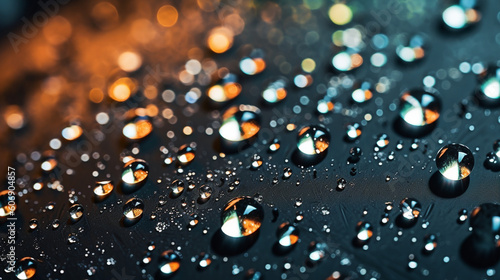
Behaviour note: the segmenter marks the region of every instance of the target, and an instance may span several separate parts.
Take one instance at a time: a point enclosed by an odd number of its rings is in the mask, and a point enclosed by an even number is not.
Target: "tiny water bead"
[[[195,156],[195,149],[189,145],[185,144],[180,147],[178,152],[177,155],[177,161],[179,165],[184,166],[188,165],[189,164],[194,160]]]
[[[17,279],[24,280],[30,279],[34,277],[36,273],[37,263],[35,259],[31,257],[23,257],[23,258],[19,260],[16,267],[14,272]]]
[[[353,141],[359,138],[360,137],[362,133],[361,126],[359,123],[351,123],[353,124],[348,124],[346,128],[346,134],[345,139],[349,141]]]
[[[461,209],[458,213],[458,215],[457,222],[460,224],[466,223],[465,222],[468,218],[468,211],[466,209]]]
[[[357,147],[351,147],[349,151],[348,163],[355,163],[359,162],[360,158],[361,158],[362,152],[361,148]]]
[[[453,143],[445,146],[440,149],[437,154],[436,159],[436,164],[439,171],[444,177],[450,180],[461,180],[469,176],[474,166],[474,157],[472,153],[469,148],[462,144]]]
[[[134,140],[139,140],[144,138],[152,132],[153,128],[150,117],[147,114],[146,109],[142,108],[136,108],[138,109],[133,109],[126,113],[126,123],[122,131],[123,135],[129,139]]]
[[[222,116],[223,121],[221,126],[219,129],[219,133],[222,138],[230,143],[237,143],[251,139],[255,137],[261,128],[260,119],[260,109],[254,106],[248,105],[242,105],[229,108]]]
[[[168,276],[172,275],[179,270],[181,261],[181,258],[178,253],[172,250],[168,250],[163,252],[160,258],[159,263],[159,269],[162,275],[167,276]]]
[[[265,101],[270,104],[278,103],[279,102],[286,98],[287,94],[287,90],[285,88],[287,84],[286,80],[284,78],[280,78],[280,79],[270,83],[267,87],[262,93],[262,96]]]
[[[97,198],[104,198],[110,195],[114,188],[114,185],[112,181],[110,180],[106,180],[102,181],[97,181],[93,191]]]
[[[4,190],[0,192],[0,217],[5,217],[13,214],[17,207],[17,203],[15,203],[15,200],[11,200],[11,198],[15,198],[15,196],[8,190]]]
[[[346,179],[342,178],[339,178],[337,181],[337,185],[336,187],[338,191],[340,191],[344,190],[347,184],[347,183]]]
[[[368,242],[371,238],[373,235],[374,230],[372,225],[370,223],[361,221],[357,223],[356,230],[357,234],[356,235],[357,241],[364,243]]]
[[[221,231],[228,236],[238,238],[251,235],[258,231],[262,223],[264,212],[262,206],[254,199],[250,197],[238,197],[229,201],[224,208],[221,215],[221,219],[222,223],[221,227]]]
[[[416,220],[419,216],[422,208],[420,203],[415,199],[411,198],[404,198],[400,203],[399,205],[402,215],[403,218],[408,221],[412,221]]]
[[[231,100],[235,98],[240,94],[242,89],[241,85],[237,81],[237,76],[231,73],[227,73],[226,75],[215,84],[210,87],[207,92],[207,96],[213,101],[219,103],[223,103]]]
[[[292,169],[288,167],[286,167],[285,169],[284,167],[283,175],[283,179],[287,179],[291,177],[293,173],[292,174]]]
[[[323,154],[328,149],[330,142],[330,134],[327,129],[321,126],[306,126],[299,131],[297,139],[297,147],[300,152],[306,155],[312,156],[317,155]]]
[[[130,186],[134,186],[141,185],[145,182],[148,176],[149,171],[149,167],[146,161],[139,159],[132,159],[125,163],[122,173],[122,181],[126,184]]]
[[[78,221],[82,218],[84,210],[83,206],[80,204],[75,204],[69,208],[69,212],[71,221],[74,223]]]
[[[285,247],[289,247],[293,246],[298,242],[299,238],[299,229],[294,226],[286,222],[280,225],[277,231],[277,234],[278,242],[281,246]]]
[[[475,92],[475,97],[479,100],[480,104],[486,107],[495,107],[500,105],[500,68],[493,66],[491,66],[486,68],[478,74],[478,86]]]
[[[419,127],[427,126],[432,124],[437,121],[440,115],[441,107],[441,102],[437,95],[429,91],[418,89],[405,91],[401,94],[400,101],[400,116],[402,120],[409,125]]]
[[[123,214],[126,219],[133,221],[138,219],[141,218],[144,210],[144,204],[142,200],[138,198],[131,198],[124,204],[123,209]]]

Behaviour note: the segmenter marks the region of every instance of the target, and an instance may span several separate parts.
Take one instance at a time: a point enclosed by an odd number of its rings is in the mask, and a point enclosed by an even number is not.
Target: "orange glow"
[[[125,77],[126,78],[121,78],[116,81],[109,87],[108,94],[113,100],[121,102],[125,101],[136,91],[136,87],[135,83],[132,79]]]
[[[176,23],[178,19],[178,13],[175,7],[174,7],[170,5],[165,5],[161,7],[160,8],[157,13],[157,20],[159,24],[165,27],[170,27],[176,24]]]
[[[94,88],[90,90],[89,94],[89,98],[92,102],[97,103],[103,102],[102,101],[104,96],[104,92],[103,94],[102,90],[95,88]]]
[[[198,3],[199,8],[207,12],[213,12],[219,6],[220,2],[219,0],[197,0],[197,5]]]
[[[223,53],[229,49],[232,46],[234,37],[233,32],[229,29],[225,27],[218,27],[213,29],[212,30],[208,38],[208,46],[213,52],[218,53]]]
[[[287,93],[285,89],[284,88],[280,88],[276,90],[277,95],[277,99],[279,100],[283,100],[287,95]]]
[[[363,61],[363,58],[358,54],[356,53],[351,55],[351,68],[356,68],[362,65]]]
[[[157,97],[158,93],[157,88],[153,86],[147,86],[144,90],[144,94],[146,98],[151,99],[155,99]]]
[[[153,104],[150,104],[146,106],[146,114],[151,117],[154,117],[158,115],[159,111],[159,110],[157,106]]]
[[[228,99],[232,99],[239,95],[241,91],[241,87],[239,84],[235,83],[229,83],[225,85],[224,86],[224,90]]]
[[[12,105],[7,107],[4,113],[4,117],[5,121],[10,128],[15,129],[19,129],[23,127],[24,123],[24,116],[22,111],[20,107],[16,105]]]
[[[136,70],[140,67],[142,63],[142,59],[137,53],[128,51],[124,52],[119,56],[118,61],[118,66],[123,70],[127,72],[132,72]]]
[[[424,48],[419,47],[415,47],[417,48],[414,48],[415,57],[416,59],[420,59],[424,57],[425,53],[423,49]]]
[[[70,37],[72,33],[72,27],[70,22],[65,18],[61,16],[56,16],[51,19],[47,25],[43,28],[43,32],[44,36],[50,44],[54,45],[58,45],[67,41]]]
[[[255,64],[256,68],[255,74],[262,72],[266,67],[266,65],[265,61],[261,58],[257,58],[253,59],[253,60]]]

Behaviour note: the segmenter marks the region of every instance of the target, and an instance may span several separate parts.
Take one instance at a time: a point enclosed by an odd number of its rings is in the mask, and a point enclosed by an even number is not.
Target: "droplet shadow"
[[[211,240],[211,246],[215,254],[222,256],[235,256],[240,254],[248,250],[257,240],[260,234],[259,230],[251,235],[244,237],[236,238],[228,236],[220,229],[216,231]]]
[[[461,180],[450,180],[446,178],[437,170],[431,177],[429,181],[429,186],[431,191],[438,196],[444,198],[454,198],[459,196],[463,194],[468,188],[470,181],[470,177],[467,177]]]

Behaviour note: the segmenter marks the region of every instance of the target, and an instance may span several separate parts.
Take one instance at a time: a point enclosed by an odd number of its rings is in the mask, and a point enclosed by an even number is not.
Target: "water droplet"
[[[31,230],[35,230],[37,228],[38,224],[38,220],[35,218],[34,218],[30,220],[29,223],[29,227]]]
[[[325,243],[320,243],[312,241],[309,247],[308,262],[314,265],[321,261],[326,255],[328,247]]]
[[[396,49],[396,53],[401,61],[405,63],[409,63],[420,60],[425,57],[426,51],[425,41],[423,35],[418,34],[411,37],[407,45],[399,44]]]
[[[69,244],[73,244],[77,242],[78,240],[78,238],[76,234],[75,233],[71,233],[68,235],[68,239],[67,239]]]
[[[223,119],[221,127],[219,129],[219,133],[223,141],[223,143],[226,149],[232,150],[240,148],[245,148],[255,137],[261,128],[260,119],[260,109],[254,106],[248,105],[239,105],[241,106],[230,107],[223,115]]]
[[[75,223],[77,222],[82,218],[84,210],[83,206],[80,204],[76,204],[72,206],[69,209],[70,218],[73,223]]]
[[[163,252],[160,258],[159,265],[159,269],[162,274],[162,275],[167,276],[173,275],[180,267],[181,258],[178,253],[177,253],[172,250],[168,250]]]
[[[186,144],[180,147],[178,152],[177,155],[177,161],[179,165],[184,166],[188,165],[189,164],[194,160],[195,156],[195,149],[192,147]]]
[[[387,134],[383,133],[384,134],[380,134],[377,136],[376,145],[378,148],[382,149],[386,148],[389,143],[390,138],[389,137]]]
[[[288,223],[282,223],[279,227],[277,231],[277,234],[278,242],[281,246],[285,247],[289,247],[293,246],[298,242],[299,238],[299,229],[294,226]]]
[[[457,222],[460,224],[464,224],[468,217],[468,211],[465,209],[461,209],[458,213],[459,216],[458,217]]]
[[[348,162],[351,163],[355,163],[359,162],[360,158],[362,154],[362,152],[361,148],[357,147],[351,147],[349,151],[349,155]]]
[[[442,105],[441,106],[441,101],[436,90],[429,88],[424,89],[415,89],[402,92],[400,99],[400,108],[399,117],[394,125],[395,130],[402,135],[410,137],[420,137],[429,133],[436,125],[439,118]]]
[[[183,181],[178,179],[176,180],[174,180],[171,184],[171,191],[170,196],[173,198],[179,197],[184,191],[185,187],[185,185]]]
[[[292,175],[292,169],[288,167],[286,167],[285,169],[284,167],[283,175],[283,179],[287,179],[291,177]]]
[[[380,223],[383,225],[387,224],[390,220],[389,214],[388,213],[384,213],[382,216]]]
[[[60,225],[60,221],[57,219],[55,219],[52,223],[52,227],[54,230],[58,228]]]
[[[316,109],[318,113],[322,114],[326,114],[334,109],[335,106],[333,102],[329,100],[322,99],[318,101]]]
[[[352,70],[362,65],[363,61],[362,56],[357,53],[353,53],[351,54],[345,51],[342,51],[335,55],[332,60],[332,64],[334,68],[338,71],[343,72]]]
[[[97,198],[102,199],[103,199],[110,195],[114,188],[114,185],[112,181],[110,180],[106,180],[104,181],[97,181],[93,191]]]
[[[352,92],[351,96],[353,101],[355,101],[357,103],[364,103],[368,101],[373,97],[373,93],[371,89],[370,88],[371,84],[367,82],[363,82],[360,88],[357,89]]]
[[[57,166],[58,162],[54,155],[51,153],[47,153],[49,154],[45,154],[44,158],[42,160],[41,166],[42,170],[46,172],[50,172],[54,170]]]
[[[199,222],[198,217],[198,215],[194,213],[189,216],[189,221],[188,226],[191,228],[195,227]]]
[[[436,159],[436,164],[440,173],[445,177],[450,180],[461,180],[469,176],[474,166],[474,158],[471,151],[465,145],[453,143],[445,146],[440,149],[437,154]]]
[[[237,76],[231,73],[227,73],[226,75],[215,84],[210,87],[207,92],[208,97],[213,101],[219,103],[223,103],[231,100],[237,97],[241,92],[242,87],[237,81]]]
[[[131,198],[124,204],[123,209],[123,214],[125,218],[131,221],[133,221],[137,220],[141,218],[144,210],[144,204],[142,200],[138,198]]]
[[[421,205],[416,199],[410,198],[404,198],[399,204],[401,212],[401,216],[404,220],[402,222],[413,224],[418,218],[420,214],[421,210]]]
[[[250,55],[241,59],[239,65],[242,72],[248,75],[255,75],[261,72],[266,68],[266,64],[264,58],[264,54],[263,50],[259,49],[254,49],[250,54]]]
[[[488,107],[495,107],[500,105],[500,68],[494,66],[490,66],[480,73],[478,75],[478,81],[479,85],[476,90],[475,95],[478,100],[483,106]]]
[[[201,202],[205,202],[210,199],[210,198],[212,195],[212,189],[211,187],[206,185],[202,185],[200,188],[200,192],[199,201]]]
[[[317,162],[324,158],[330,143],[330,133],[324,127],[320,126],[306,126],[299,131],[297,139],[297,147],[300,154],[300,162],[304,162],[306,164],[309,162]]]
[[[212,260],[209,254],[207,253],[203,252],[197,257],[198,267],[198,268],[203,269],[204,269],[210,266],[212,262]]]
[[[238,197],[229,201],[224,208],[221,217],[222,223],[221,228],[222,232],[228,236],[238,238],[251,235],[258,231],[261,225],[264,216],[264,212],[261,205],[255,200],[250,197]]]
[[[133,187],[136,186],[140,186],[145,183],[148,176],[149,168],[147,162],[141,159],[132,159],[125,164],[122,173],[122,181],[126,184]]]
[[[122,131],[123,135],[129,139],[134,140],[138,140],[142,139],[148,135],[152,132],[153,128],[150,118],[147,114],[146,109],[142,108],[136,108],[138,109],[133,109],[126,113],[126,123]]]
[[[15,274],[17,278],[21,280],[25,280],[30,279],[35,276],[36,272],[37,263],[36,260],[30,257],[24,257],[17,263],[17,267],[15,269]]]
[[[268,152],[273,153],[279,150],[281,146],[281,144],[279,140],[275,138],[269,146],[268,148]]]
[[[267,86],[267,88],[262,92],[262,96],[264,100],[270,104],[278,103],[279,102],[286,98],[287,94],[287,90],[285,88],[287,83],[285,79],[281,78],[271,83]]]
[[[67,127],[62,130],[62,137],[69,141],[72,141],[78,138],[82,135],[83,131],[79,124],[73,124]]]
[[[361,126],[359,123],[351,123],[353,124],[348,124],[346,128],[346,132],[345,139],[348,141],[354,141],[360,137],[362,133]]]
[[[12,215],[13,213],[17,208],[17,203],[10,203],[9,205],[9,201],[12,201],[11,198],[16,199],[16,195],[11,195],[9,190],[4,190],[0,192],[0,217],[5,217],[9,215]]]
[[[298,211],[296,214],[295,218],[295,222],[299,222],[303,220],[304,219],[304,215],[302,211]]]
[[[474,7],[476,1],[467,1],[463,2],[469,4],[462,4],[461,0],[459,5],[452,5],[445,9],[442,14],[442,18],[444,25],[447,29],[451,31],[455,31],[464,29],[474,23],[478,22],[481,17],[478,11]]]
[[[250,168],[254,170],[255,170],[262,166],[263,162],[263,160],[261,156],[257,154],[254,154],[251,159],[251,163]]]
[[[370,240],[373,235],[373,227],[370,223],[361,221],[357,223],[356,230],[357,234],[356,235],[356,241],[360,243],[361,244],[365,244]]]
[[[337,181],[337,190],[340,191],[344,190],[347,184],[347,183],[346,179],[342,178],[339,178]]]
[[[434,251],[437,246],[437,239],[436,235],[432,234],[428,234],[430,235],[426,235],[424,239],[424,249],[426,253],[430,253]]]

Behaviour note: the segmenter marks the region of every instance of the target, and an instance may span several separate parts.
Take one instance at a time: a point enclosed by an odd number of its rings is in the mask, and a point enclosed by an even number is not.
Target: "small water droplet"
[[[133,159],[125,163],[122,173],[122,181],[126,184],[133,187],[136,186],[140,186],[145,183],[148,176],[149,171],[149,167],[146,161],[139,159]]]
[[[260,109],[254,106],[248,105],[242,105],[229,108],[222,116],[223,121],[221,126],[219,129],[219,133],[221,137],[224,148],[230,151],[237,150],[240,148],[245,148],[255,137],[261,128],[260,119]]]
[[[365,244],[370,240],[373,235],[373,227],[370,223],[361,221],[357,223],[356,230],[357,234],[356,235],[357,241],[361,244]]]
[[[436,235],[432,234],[431,234],[424,236],[424,249],[426,253],[430,253],[434,251],[437,246],[437,239]]]
[[[34,218],[30,220],[29,223],[29,227],[31,230],[35,230],[37,228],[38,224],[38,220],[35,218]]]
[[[181,258],[180,258],[179,254],[175,252],[172,250],[168,250],[163,252],[160,258],[159,265],[159,269],[162,275],[167,276],[173,275],[180,267]]]
[[[137,220],[141,218],[144,210],[144,204],[142,200],[138,198],[131,198],[124,204],[123,209],[123,214],[125,218],[131,221],[133,221]]]
[[[339,178],[337,181],[337,187],[336,187],[338,191],[340,191],[344,190],[347,184],[347,183],[346,179],[342,178]]]
[[[5,217],[12,214],[17,208],[17,203],[12,204],[11,202],[9,205],[9,201],[13,201],[10,199],[15,199],[16,197],[15,195],[11,195],[9,190],[4,190],[0,192],[0,217]]]
[[[114,186],[113,182],[109,180],[104,180],[106,181],[97,181],[93,191],[96,197],[96,198],[103,199],[110,195],[114,188]]]
[[[445,177],[450,180],[461,180],[469,176],[474,166],[474,158],[471,151],[465,145],[453,143],[445,146],[440,149],[437,154],[436,159],[436,164],[440,173]]]
[[[76,204],[72,206],[69,209],[70,218],[73,223],[75,223],[77,222],[82,218],[84,210],[83,206],[80,204]]]
[[[262,96],[265,101],[270,104],[278,103],[279,102],[286,98],[287,94],[287,89],[286,91],[285,87],[287,83],[285,79],[281,78],[271,83],[267,86],[267,88],[262,92]]]
[[[346,128],[346,132],[345,139],[348,141],[354,141],[360,137],[362,133],[361,126],[359,123],[351,123],[353,124],[348,124]]]
[[[184,191],[185,187],[184,181],[177,179],[171,183],[171,191],[170,196],[173,198],[179,197]]]
[[[177,154],[177,163],[181,166],[185,166],[189,164],[194,160],[195,156],[195,149],[189,145],[185,144],[180,147],[179,150]]]
[[[251,163],[250,168],[254,170],[255,170],[262,166],[263,162],[263,160],[261,156],[257,154],[254,154],[251,159]]]
[[[283,175],[283,179],[287,179],[291,177],[292,175],[292,169],[288,167],[286,167],[285,169],[284,167]]]
[[[229,201],[224,208],[221,215],[222,224],[221,227],[222,232],[228,236],[238,238],[251,235],[258,231],[262,223],[264,212],[261,205],[255,200],[250,197],[238,197]]]

